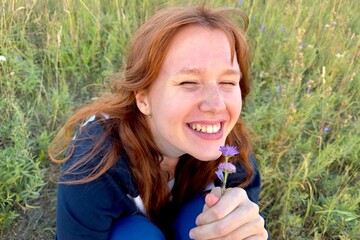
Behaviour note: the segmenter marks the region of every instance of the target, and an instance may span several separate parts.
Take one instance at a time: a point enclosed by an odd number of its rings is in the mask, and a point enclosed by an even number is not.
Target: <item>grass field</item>
[[[255,153],[259,163],[263,179],[263,189],[260,202],[261,208],[266,216],[272,239],[360,239],[360,147],[360,124],[359,120],[360,104],[360,16],[360,5],[357,0],[254,0],[250,1],[207,1],[209,6],[238,6],[249,15],[250,25],[248,32],[253,59],[252,69],[253,89],[242,115],[251,129],[256,146]],[[136,28],[155,11],[169,5],[183,4],[188,1],[126,0],[0,0],[0,235],[0,239],[52,239],[55,231],[55,207],[57,166],[49,161],[46,148],[56,132],[76,108],[96,97],[105,90],[109,75],[121,69],[128,39]]]

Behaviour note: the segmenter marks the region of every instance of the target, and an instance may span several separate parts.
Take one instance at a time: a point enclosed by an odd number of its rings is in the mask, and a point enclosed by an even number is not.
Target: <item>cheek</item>
[[[197,102],[194,95],[184,94],[180,91],[174,91],[173,89],[169,90],[168,89],[166,90],[159,90],[158,93],[161,93],[154,96],[153,97],[153,107],[155,108],[159,108],[161,111],[166,113],[167,115],[176,114],[174,117],[178,115],[183,113]]]
[[[167,124],[173,123],[181,116],[182,116],[185,110],[184,111],[184,106],[180,100],[176,97],[174,97],[174,95],[165,94],[161,94],[153,101],[152,106],[153,111],[154,115],[158,115],[156,117],[161,123],[159,124],[164,124],[169,125]]]
[[[237,119],[239,116],[241,112],[242,108],[242,102],[241,93],[240,91],[233,94],[227,99],[230,113],[232,116],[232,117]]]

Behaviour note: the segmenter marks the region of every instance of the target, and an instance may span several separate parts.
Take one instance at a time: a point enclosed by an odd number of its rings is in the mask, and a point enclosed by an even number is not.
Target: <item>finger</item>
[[[206,195],[205,199],[205,203],[203,208],[203,212],[208,210],[209,208],[213,206],[218,202],[219,198],[213,194],[211,193],[210,193]]]
[[[213,240],[233,239],[240,240],[267,240],[268,238],[268,233],[265,229],[263,224],[263,221],[259,220],[259,221],[253,223],[249,223],[240,228],[239,228],[234,231],[223,237],[212,239]]]
[[[254,235],[244,239],[245,240],[267,240],[268,238],[268,234],[266,230],[264,230],[265,232],[264,234],[258,235]]]
[[[255,233],[264,229],[264,222],[263,218],[259,214],[259,209],[257,205],[249,200],[249,203],[237,208],[223,219],[203,225],[201,225],[191,230],[192,236],[196,237],[196,239],[209,239],[225,237],[231,234],[237,233],[242,233],[243,238],[248,237]],[[237,236],[236,234],[231,237]],[[240,239],[239,237],[235,239]]]
[[[262,229],[264,230],[260,233],[256,235],[251,236],[244,239],[245,240],[267,240],[269,236],[268,232],[264,229]]]
[[[232,239],[243,240],[267,240],[268,238],[268,233],[264,227],[264,221],[260,215],[259,214],[259,218],[255,221],[251,223],[248,223],[241,227],[236,229],[232,232],[224,236],[217,238],[211,239],[214,240]]]
[[[196,224],[199,226],[200,225],[208,224],[215,221],[219,220],[223,218],[229,214],[235,209],[239,206],[245,203],[250,202],[251,202],[248,198],[246,193],[244,189],[238,188],[230,188],[226,190],[224,195],[219,199],[217,203],[210,208],[200,214],[199,215],[196,220]]]
[[[221,189],[220,187],[216,187],[212,189],[210,193],[213,194],[219,198],[220,198],[222,194]]]
[[[219,200],[221,196],[221,189],[220,187],[216,187],[212,189],[210,193],[206,195],[205,200],[205,204],[203,209],[203,213],[205,211],[216,204]]]
[[[266,240],[268,236],[268,234],[264,226],[264,220],[259,214],[258,217],[253,221],[245,224],[238,228],[234,231],[229,234],[228,235],[229,239],[247,239]]]

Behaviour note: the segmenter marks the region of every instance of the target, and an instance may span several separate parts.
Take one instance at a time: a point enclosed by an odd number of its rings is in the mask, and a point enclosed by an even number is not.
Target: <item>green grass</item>
[[[208,1],[210,6],[239,6],[249,15],[250,23],[248,33],[252,48],[253,62],[252,69],[253,89],[242,115],[254,133],[256,152],[263,178],[263,187],[260,204],[266,215],[272,239],[359,239],[360,190],[360,124],[359,120],[360,104],[360,66],[359,61],[360,49],[360,6],[357,1],[266,0],[249,1]],[[0,55],[6,57],[6,61],[0,61],[0,239],[53,239],[55,228],[56,176],[59,169],[47,157],[47,147],[57,130],[71,114],[74,108],[83,104],[103,91],[108,81],[107,77],[121,68],[128,38],[135,29],[155,11],[163,7],[185,1],[115,1],[86,0],[70,1],[42,0],[0,0]]]

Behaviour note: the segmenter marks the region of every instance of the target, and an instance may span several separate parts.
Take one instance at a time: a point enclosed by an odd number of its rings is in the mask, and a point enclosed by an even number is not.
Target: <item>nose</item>
[[[204,90],[202,96],[202,100],[199,107],[201,111],[206,112],[213,112],[215,113],[224,110],[226,107],[223,94],[217,85],[211,85],[213,86],[208,86],[204,87]]]

